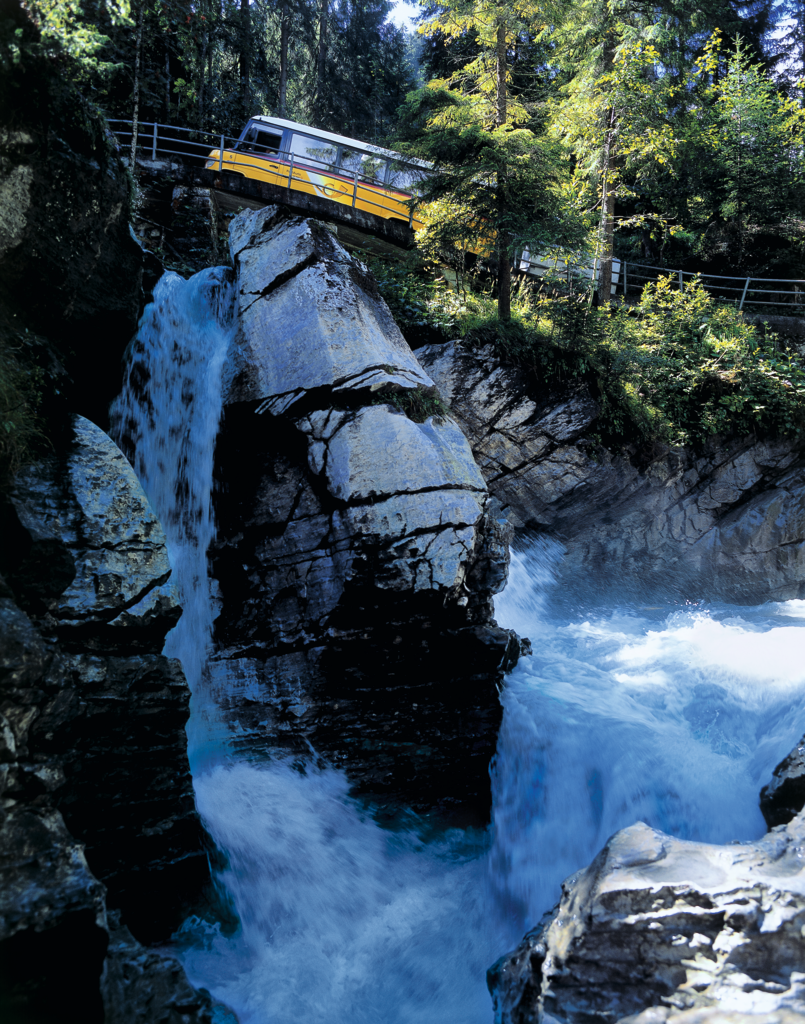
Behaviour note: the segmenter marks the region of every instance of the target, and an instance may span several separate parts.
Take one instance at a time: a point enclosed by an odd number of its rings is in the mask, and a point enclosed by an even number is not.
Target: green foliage
[[[785,349],[773,334],[750,325],[733,306],[716,302],[696,280],[680,291],[671,277],[647,286],[637,307],[591,308],[584,297],[551,297],[528,286],[513,301],[511,321],[500,322],[489,294],[469,292],[462,295],[428,284],[410,270],[380,277],[380,290],[393,310],[402,309],[415,298],[416,315],[433,324],[452,323],[452,336],[471,346],[492,345],[502,360],[526,369],[536,392],[561,392],[582,385],[589,386],[601,404],[600,439],[610,447],[654,441],[699,447],[713,434],[805,436],[805,368],[800,357]],[[405,332],[412,320],[403,318],[400,325]]]
[[[449,415],[449,409],[436,389],[404,389],[379,393],[373,400],[373,404],[390,404],[404,413],[407,417],[415,422],[421,423],[432,417],[439,420]]]
[[[360,257],[369,267],[394,318],[407,338],[412,340],[428,329],[443,339],[455,337],[459,330],[458,317],[450,302],[451,295],[437,265],[424,261],[418,253],[411,254],[405,260],[385,259],[367,252],[361,252]]]

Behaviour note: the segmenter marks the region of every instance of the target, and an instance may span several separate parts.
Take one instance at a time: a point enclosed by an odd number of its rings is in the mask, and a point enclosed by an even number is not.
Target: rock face
[[[72,446],[21,473],[2,512],[4,539],[0,609],[0,798],[0,996],[51,1019],[98,1021],[171,1020],[210,1021],[210,998],[192,992],[177,962],[151,953],[151,966],[162,978],[173,978],[177,1005],[186,1005],[187,1018],[156,1008],[149,1018],[121,1009],[141,1004],[151,983],[147,972],[124,964],[144,962],[145,951],[130,934],[119,935],[107,918],[107,901],[123,910],[127,923],[141,939],[166,938],[177,925],[183,902],[196,894],[208,875],[195,811],[184,736],[190,696],[179,664],[159,654],[165,634],[181,614],[172,590],[165,538],[127,461],[104,433],[88,421],[77,418]]]
[[[256,213],[244,212],[231,224],[230,237],[238,279],[240,334],[225,371],[225,414],[217,449],[219,538],[211,559],[221,594],[221,613],[216,623],[217,659],[212,668],[223,698],[248,743],[305,751],[308,745],[349,770],[357,791],[483,818],[489,802],[487,763],[493,751],[500,712],[495,685],[520,650],[514,637],[493,625],[490,597],[506,583],[509,526],[489,495],[463,434],[452,418],[432,417],[418,423],[404,412],[412,396],[433,401],[434,385],[407,346],[365,269],[320,225],[269,206]]]
[[[103,118],[66,79],[57,60],[36,54],[37,30],[20,11],[16,56],[4,58],[0,72],[0,309],[0,329],[45,334],[71,380],[63,383],[74,409],[105,425],[109,400],[120,390],[122,353],[137,324],[142,296],[140,280],[144,253],[129,230],[130,181]],[[5,37],[8,9],[0,12]]]
[[[663,1020],[674,1011],[711,1009],[708,1014],[678,1017],[682,1020],[726,1020],[712,1011],[766,1014],[779,1009],[805,1015],[805,974],[801,970],[805,953],[805,872],[801,855],[805,841],[805,817],[799,816],[785,828],[777,829],[758,841],[722,847],[678,840],[638,823],[615,834],[588,868],[565,881],[560,904],[542,925],[527,935],[520,946],[489,970],[489,983],[500,1024],[523,1024],[540,1020],[543,1013],[567,1022],[615,1021],[641,1011],[640,1024]]]
[[[787,823],[805,808],[805,736],[775,769],[770,783],[762,789],[760,796],[760,807],[769,829]]]
[[[695,598],[701,595],[739,603],[790,599],[805,596],[805,460],[794,441],[759,441],[749,438],[713,442],[699,457],[686,450],[663,450],[638,466],[626,455],[613,456],[592,440],[598,414],[597,403],[585,392],[574,393],[558,403],[554,395],[534,396],[521,370],[501,365],[489,349],[473,351],[453,343],[417,349],[418,357],[465,432],[491,493],[497,497],[513,525],[550,533],[568,548],[560,572],[566,593],[616,593],[625,598]]]

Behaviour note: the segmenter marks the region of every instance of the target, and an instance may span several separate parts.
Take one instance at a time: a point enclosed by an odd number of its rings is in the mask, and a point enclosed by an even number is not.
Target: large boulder
[[[451,343],[417,349],[417,355],[467,436],[491,493],[497,497],[513,526],[552,534],[565,545],[567,554],[559,570],[565,593],[620,595],[626,598],[693,598],[704,595],[736,603],[797,598],[805,595],[805,461],[796,440],[713,439],[702,452],[663,448],[651,452],[611,454],[594,440],[599,407],[584,389],[564,395],[536,394],[523,371],[502,364],[489,348],[475,350]]]
[[[490,969],[488,978],[499,1024],[536,1024],[546,1015],[568,1024],[615,1021],[628,1016],[632,1024],[661,1024],[666,1020],[726,1024],[734,1019],[723,1014],[788,1012],[787,1021],[805,1012],[805,871],[802,854],[805,838],[805,816],[800,815],[786,827],[776,829],[759,841],[720,846],[679,840],[638,823],[615,834],[589,867],[565,880],[559,905],[521,944]]]
[[[310,746],[348,769],[357,791],[483,819],[489,804],[488,760],[493,752],[500,713],[496,684],[520,652],[515,638],[492,622],[491,597],[506,583],[509,526],[489,494],[462,431],[441,405],[433,383],[405,342],[365,268],[320,225],[269,206],[239,215],[230,228],[240,324],[234,348],[224,369],[225,410],[217,451],[219,538],[212,551],[213,572],[221,587],[213,677],[245,744],[306,751]]]
[[[178,923],[179,908],[208,878],[200,825],[194,807],[185,733],[190,695],[180,664],[160,654],[165,637],[180,615],[164,533],[126,459],[106,434],[88,420],[76,417],[71,445],[20,472],[2,512],[4,532],[11,542],[3,551],[2,568],[9,583],[0,656],[0,710],[5,754],[0,755],[7,805],[14,808],[46,805],[61,813],[71,834],[84,844],[89,868],[108,888],[113,906],[121,907],[138,938],[166,937]]]
[[[1,510],[4,533],[3,564],[11,586],[0,576],[0,1003],[31,1019],[77,1021],[86,1024],[136,1024],[154,1021],[212,1024],[211,997],[192,988],[176,959],[140,944],[106,905],[121,907],[128,926],[143,940],[167,939],[209,877],[185,749],[189,694],[180,664],[159,654],[165,635],[179,616],[164,534],[126,460],[100,428],[78,417],[67,449],[25,469]]]

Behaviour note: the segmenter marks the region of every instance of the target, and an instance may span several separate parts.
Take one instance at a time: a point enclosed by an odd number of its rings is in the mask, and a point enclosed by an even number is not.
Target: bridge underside
[[[281,204],[299,213],[339,225],[338,236],[348,244],[361,246],[364,239],[376,239],[384,250],[408,250],[414,247],[414,231],[402,220],[388,219],[302,192],[273,185],[230,172],[213,170],[181,164],[171,164],[170,174],[178,183],[197,185],[215,190],[221,207],[236,209],[238,199],[242,199],[241,207],[258,208],[272,203]],[[153,169],[149,160],[144,166],[149,170]],[[364,245],[368,248],[379,248],[374,245]]]

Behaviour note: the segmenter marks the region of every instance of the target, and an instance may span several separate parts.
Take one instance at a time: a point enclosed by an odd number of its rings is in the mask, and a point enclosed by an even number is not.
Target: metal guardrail
[[[139,159],[156,163],[159,159],[174,158],[205,167],[213,151],[218,151],[217,170],[243,174],[242,168],[252,168],[266,173],[265,158],[242,159],[248,151],[240,149],[237,163],[225,154],[235,149],[239,138],[199,130],[151,122],[138,122],[135,149]],[[805,280],[729,276],[698,273],[702,286],[715,297],[737,302],[739,310],[746,306],[794,306],[798,311],[805,306]],[[285,187],[293,190],[294,182],[321,189],[327,198],[339,205],[355,207],[358,201],[399,217],[399,211],[389,204],[390,199],[379,191],[383,185],[356,170],[349,175],[342,170],[334,171],[331,164],[305,156],[303,162],[305,167],[312,165],[322,173],[352,179],[351,193],[332,186],[314,186],[305,178],[296,153],[271,154],[271,162],[288,169]],[[646,282],[670,275],[675,276],[681,289],[684,282],[697,276],[696,272],[618,260],[620,264],[620,275],[614,267],[612,293],[628,296],[630,290],[641,289]],[[567,265],[564,261],[533,259],[526,249],[517,263],[520,269],[538,277],[553,273],[560,279],[566,278],[569,285],[571,276],[598,280],[591,265]],[[114,119],[109,122],[122,147],[131,151],[134,129],[133,121]],[[369,187],[380,198],[371,200],[364,192]],[[408,224],[413,225],[413,210],[409,209]],[[362,195],[358,195],[358,185],[365,186]],[[791,285],[786,290],[774,285]]]
[[[769,306],[792,305],[799,307],[805,306],[805,280],[795,279],[775,279],[718,275],[701,272],[674,270],[649,265],[623,262],[624,294],[626,296],[632,277],[643,283],[671,274],[677,277],[679,287],[683,288],[685,280],[699,277],[704,288],[716,297],[736,301],[739,309],[743,309],[745,304]],[[774,285],[789,285],[791,288],[778,288]],[[761,295],[770,296],[766,299],[755,297]],[[645,274],[639,272],[647,270],[654,273]],[[635,287],[642,288],[643,284],[639,283]]]
[[[388,187],[367,175],[362,175],[356,170],[348,174],[343,170],[334,170],[331,164],[306,155],[301,161],[295,153],[278,153],[262,158],[242,159],[248,154],[248,150],[240,150],[237,162],[227,155],[227,150],[235,150],[239,138],[197,130],[151,122],[138,122],[135,149],[138,159],[155,163],[160,159],[177,157],[183,162],[191,162],[204,167],[209,160],[211,152],[219,152],[215,170],[243,174],[242,168],[252,168],[268,174],[266,160],[281,165],[284,173],[287,167],[287,180],[283,186],[292,189],[295,181],[310,187],[320,188],[331,201],[355,208],[358,202],[375,207],[399,218],[399,211],[390,205],[391,199],[378,192],[381,202],[368,198],[364,192],[358,194],[358,185],[375,190]],[[303,174],[312,165],[315,172],[352,178],[352,193],[331,186],[313,186]],[[109,123],[122,148],[131,152],[134,130],[133,122],[119,119],[110,119]],[[409,210],[409,227],[413,222],[413,210]],[[398,188],[401,194],[411,195]]]
[[[685,280],[692,280],[698,276],[703,287],[714,297],[737,303],[738,308],[742,310],[745,306],[793,306],[798,310],[805,307],[805,280],[729,276],[667,268],[613,259],[619,266],[620,275],[613,266],[612,295],[619,293],[626,297],[629,293],[641,290],[646,283],[669,275],[675,278],[679,288],[684,287]],[[592,265],[569,265],[560,260],[547,260],[529,257],[526,250],[520,262],[520,269],[539,277],[552,274],[559,280],[569,283],[572,276],[589,280],[594,276]],[[791,288],[778,288],[777,285],[789,285]],[[766,298],[753,297],[762,295],[770,296]]]

